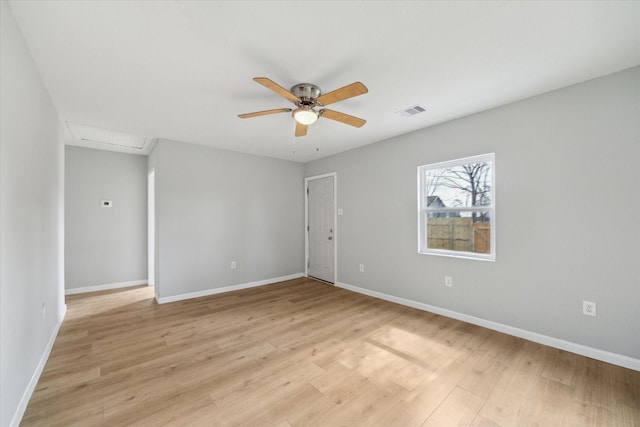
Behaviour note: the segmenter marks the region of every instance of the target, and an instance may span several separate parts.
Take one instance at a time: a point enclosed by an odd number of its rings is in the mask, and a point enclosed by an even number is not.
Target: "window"
[[[488,260],[495,260],[495,202],[494,179],[495,173],[494,162],[495,156],[493,153],[418,167],[418,200],[419,216],[418,220],[419,240],[418,253]]]

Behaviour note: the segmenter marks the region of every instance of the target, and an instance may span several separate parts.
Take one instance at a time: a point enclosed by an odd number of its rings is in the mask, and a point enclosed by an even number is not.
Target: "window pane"
[[[419,253],[495,261],[495,198],[494,194],[495,154],[489,153],[481,155],[426,165],[418,167],[419,186],[418,193],[419,224],[418,249]]]
[[[486,254],[491,253],[491,223],[489,211],[477,211],[473,212],[429,212],[425,217],[427,234],[426,248],[431,249],[450,250],[455,251]]]
[[[492,165],[490,161],[485,161],[443,168],[427,170],[425,174],[426,196],[426,208],[491,206],[492,202],[491,197],[492,184],[491,180],[492,174]]]

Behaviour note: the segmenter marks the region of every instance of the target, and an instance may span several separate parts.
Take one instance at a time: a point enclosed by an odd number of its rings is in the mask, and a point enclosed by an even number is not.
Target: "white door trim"
[[[308,206],[309,208],[308,191],[309,181],[329,177],[333,177],[334,185],[334,210],[333,214],[334,218],[334,236],[333,240],[334,250],[334,276],[333,284],[337,284],[338,258],[338,244],[337,246],[339,228],[337,218],[337,189],[338,185],[337,180],[337,173],[334,172],[307,177],[305,177],[304,182],[305,217],[304,231],[305,239],[305,256],[304,260],[305,264],[305,276],[308,277],[309,257],[309,248],[308,229],[309,225],[308,218]]]
[[[148,286],[154,286],[154,293],[156,301],[159,299],[159,289],[157,273],[158,272],[157,263],[157,237],[156,190],[156,180],[155,169],[150,169],[148,172],[147,201],[148,205],[147,220],[147,250],[148,272]]]

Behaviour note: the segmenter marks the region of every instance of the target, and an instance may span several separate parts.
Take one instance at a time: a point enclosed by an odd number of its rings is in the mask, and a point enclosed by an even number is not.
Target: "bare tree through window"
[[[491,205],[491,162],[479,162],[440,169],[431,170],[426,174],[428,193],[429,196],[438,196],[447,207],[466,207],[487,206]],[[475,221],[486,221],[484,213],[475,211],[471,214]]]

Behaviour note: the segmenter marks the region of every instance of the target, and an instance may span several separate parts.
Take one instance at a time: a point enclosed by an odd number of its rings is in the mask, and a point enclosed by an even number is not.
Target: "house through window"
[[[495,172],[495,156],[493,153],[418,167],[419,246],[418,253],[490,260],[495,260],[495,194],[494,190]]]

